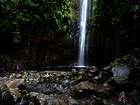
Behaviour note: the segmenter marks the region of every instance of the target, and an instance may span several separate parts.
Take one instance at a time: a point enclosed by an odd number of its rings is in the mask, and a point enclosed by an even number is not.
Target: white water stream
[[[83,0],[81,1],[81,5],[80,8],[81,6],[80,15],[80,31],[79,46],[79,55],[78,62],[78,66],[85,66],[85,57],[86,43],[86,37],[87,29],[86,31],[87,22],[87,18],[88,4],[88,0]]]

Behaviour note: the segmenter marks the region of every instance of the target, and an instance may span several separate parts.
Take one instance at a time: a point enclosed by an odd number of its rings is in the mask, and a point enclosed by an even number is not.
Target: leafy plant
[[[1,14],[0,21],[0,33],[5,33],[10,32],[13,37],[13,41],[15,42],[19,42],[22,37],[22,34],[25,34],[26,30],[24,30],[26,25],[30,23],[31,24],[30,27],[33,27],[32,33],[41,32],[39,33],[46,34],[50,32],[47,30],[53,30],[54,32],[61,31],[68,31],[69,26],[70,22],[69,15],[70,11],[69,9],[70,1],[68,0],[62,0],[64,1],[56,0],[48,0],[50,1],[44,0],[0,0],[0,16]]]

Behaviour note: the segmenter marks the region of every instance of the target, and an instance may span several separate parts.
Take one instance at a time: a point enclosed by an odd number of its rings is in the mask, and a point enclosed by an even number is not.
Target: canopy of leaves
[[[0,0],[0,16],[1,14],[0,21],[0,34],[9,34],[13,37],[13,41],[15,42],[19,42],[20,41],[19,39],[23,36],[21,35],[29,32],[36,33],[36,35],[41,35],[39,34],[45,35],[49,34],[47,33],[62,31],[68,31],[69,25],[70,24],[69,15],[70,12],[69,7],[70,1],[68,0]]]
[[[106,62],[112,60],[116,57],[118,57],[122,56],[126,54],[133,49],[137,47],[139,47],[138,44],[138,35],[140,32],[140,20],[139,16],[140,6],[140,1],[138,0],[93,0],[93,19],[92,17],[93,23],[91,29],[93,33],[91,37],[92,37],[91,40],[92,40],[90,46],[92,46],[94,50],[94,58],[91,59],[101,60],[99,62],[105,63]]]

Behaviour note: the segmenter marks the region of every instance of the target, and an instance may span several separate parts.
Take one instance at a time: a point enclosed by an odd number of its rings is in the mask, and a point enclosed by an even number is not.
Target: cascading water
[[[87,29],[86,31],[87,22],[87,18],[88,4],[88,0],[83,0],[81,1],[81,5],[80,8],[81,6],[80,10],[81,8],[80,13],[80,31],[79,46],[79,55],[78,62],[78,66],[85,66],[85,55],[86,51],[85,53],[86,49],[86,37]]]

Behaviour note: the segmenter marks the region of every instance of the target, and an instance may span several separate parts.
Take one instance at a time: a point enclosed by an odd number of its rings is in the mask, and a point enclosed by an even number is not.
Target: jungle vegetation
[[[76,62],[77,58],[77,49],[78,45],[77,41],[78,37],[79,8],[79,4],[78,0],[0,0],[0,59],[1,65],[9,63],[17,63],[24,65],[32,65],[36,64],[47,65],[67,65]],[[88,54],[89,58],[89,64],[99,65],[103,65],[110,62],[117,57],[123,56],[128,53],[132,50],[139,47],[138,44],[138,35],[140,32],[140,20],[139,16],[140,8],[140,0],[92,0],[92,8],[90,20],[90,31],[89,50]]]

